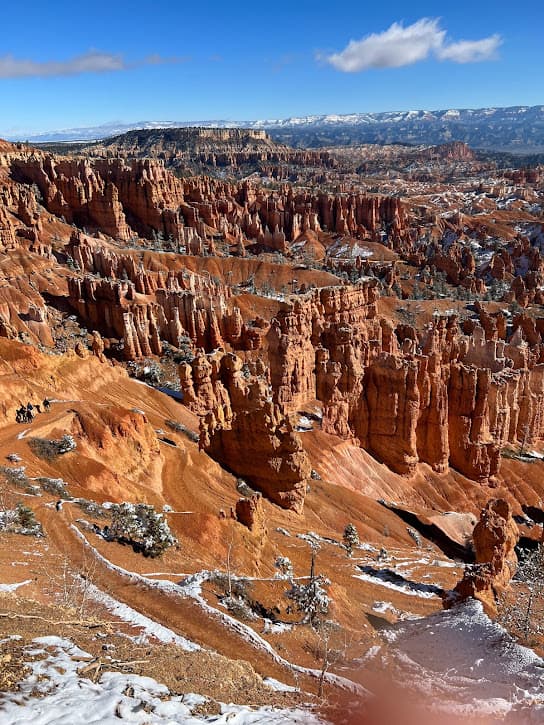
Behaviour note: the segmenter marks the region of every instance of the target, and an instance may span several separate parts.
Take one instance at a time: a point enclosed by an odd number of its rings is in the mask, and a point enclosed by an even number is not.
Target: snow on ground
[[[217,725],[279,725],[284,723],[317,725],[325,723],[312,713],[299,709],[288,710],[269,707],[253,708],[231,704],[221,704],[221,715],[192,715],[192,711],[206,699],[192,693],[172,697],[167,687],[152,678],[106,670],[96,683],[79,675],[77,670],[93,657],[77,647],[69,640],[51,636],[33,640],[34,647],[27,650],[29,655],[45,655],[44,659],[28,662],[31,672],[21,684],[19,691],[0,695],[0,722],[4,725],[22,725],[27,722],[36,725],[117,725],[123,721],[138,725],[195,725],[199,723],[213,723]],[[271,681],[270,686],[283,687],[282,683]]]
[[[389,643],[377,653],[388,670],[396,673],[400,684],[410,683],[410,687],[424,694],[436,709],[464,715],[492,715],[503,718],[507,715],[507,722],[526,723],[544,723],[544,661],[531,650],[513,642],[503,628],[488,618],[479,602],[470,600],[450,610],[440,612],[423,619],[405,621],[385,633]],[[523,719],[517,719],[516,714],[523,711]]]
[[[355,550],[360,550],[374,553],[378,552],[378,549],[367,542],[363,542],[361,543],[355,547]]]
[[[307,541],[311,544],[329,544],[337,546],[341,546],[339,542],[329,537],[324,537],[312,531],[308,531],[307,533],[297,533],[297,538]]]
[[[285,692],[298,692],[299,690],[298,688],[288,685],[275,679],[271,677],[267,677],[263,679],[263,683],[268,687],[276,691]]]
[[[372,607],[372,611],[379,613],[385,613],[390,612],[395,615],[399,615],[399,611],[395,608],[391,602],[383,601],[375,601]]]
[[[116,600],[90,583],[86,583],[86,593],[90,598],[106,607],[110,612],[123,621],[128,623],[137,628],[141,629],[147,635],[152,636],[164,643],[173,643],[187,651],[197,651],[201,649],[200,646],[175,633],[175,632],[140,613],[127,605]],[[142,641],[147,638],[138,637],[138,641]]]
[[[358,574],[352,575],[356,578],[371,584],[380,586],[409,595],[427,599],[439,596],[439,591],[437,587],[431,584],[423,584],[407,581],[403,582],[403,577],[390,570],[386,569],[381,570],[370,567],[364,567],[364,571],[360,571]]]
[[[351,256],[356,257],[369,258],[373,256],[373,251],[365,246],[360,246],[356,243],[351,250]]]
[[[33,580],[29,579],[22,582],[15,583],[9,584],[0,584],[0,592],[7,593],[11,593],[15,591],[19,588],[28,584]]]
[[[291,631],[294,625],[288,623],[282,622],[273,622],[272,620],[264,618],[264,623],[263,632],[265,633],[280,634]]]
[[[114,564],[105,557],[94,547],[90,543],[80,530],[72,524],[71,528],[87,547],[92,551],[94,556],[109,568],[132,581],[140,582],[148,586],[161,590],[170,595],[184,597],[188,596],[195,600],[205,612],[217,619],[221,620],[223,624],[240,635],[245,641],[249,642],[255,647],[267,652],[275,661],[291,670],[317,678],[321,678],[321,671],[296,665],[279,655],[269,642],[258,634],[253,628],[239,621],[225,612],[219,610],[208,603],[202,595],[201,589],[202,583],[208,579],[211,573],[207,571],[198,572],[189,576],[183,581],[177,584],[167,580],[154,580],[134,572],[126,570]],[[327,673],[323,679],[339,687],[363,696],[368,694],[364,688],[348,679],[332,673]]]
[[[278,663],[288,668],[292,671],[318,678],[323,675],[320,670],[305,667],[292,663],[281,656],[266,639],[262,637],[250,626],[239,621],[225,612],[218,610],[207,602],[201,594],[200,587],[204,580],[201,574],[209,574],[208,571],[193,575],[193,579],[189,582],[190,594],[209,615],[221,620],[228,627],[239,634],[243,638],[255,647],[265,651]],[[331,673],[325,673],[324,680],[341,688],[362,696],[370,694],[362,686],[344,677]]]
[[[459,566],[458,562],[450,560],[440,560],[434,559],[430,562],[430,566],[434,567],[445,568],[454,568]]]

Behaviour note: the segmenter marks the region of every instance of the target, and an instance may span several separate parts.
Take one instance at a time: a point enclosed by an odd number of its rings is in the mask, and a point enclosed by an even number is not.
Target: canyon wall
[[[302,232],[325,230],[339,234],[375,235],[382,226],[390,227],[395,236],[402,236],[406,220],[406,213],[400,199],[355,193],[340,196],[323,193],[295,191],[288,185],[273,193],[247,182],[231,183],[205,177],[180,179],[170,173],[159,160],[88,159],[65,158],[39,154],[29,157],[12,159],[11,165],[14,179],[38,186],[47,210],[78,226],[100,231],[117,239],[128,241],[138,234],[145,236],[160,234],[179,243],[187,242],[185,227],[193,228],[203,240],[215,230],[227,235],[233,243],[242,233],[248,240],[267,248],[284,251],[285,241],[294,241]]]

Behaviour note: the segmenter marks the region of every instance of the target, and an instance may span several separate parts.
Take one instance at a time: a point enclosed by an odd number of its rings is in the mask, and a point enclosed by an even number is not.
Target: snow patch
[[[295,672],[299,672],[313,677],[320,678],[321,674],[320,670],[308,668],[290,662],[277,653],[269,642],[262,637],[248,625],[244,624],[228,614],[213,607],[204,599],[201,593],[202,583],[208,579],[211,573],[207,571],[197,572],[178,584],[165,580],[153,580],[134,572],[129,571],[112,563],[92,546],[83,534],[75,525],[71,524],[71,528],[76,534],[93,553],[96,558],[103,562],[106,566],[133,581],[138,581],[152,588],[156,588],[174,596],[184,597],[188,596],[192,598],[199,604],[201,608],[211,616],[222,621],[225,626],[239,634],[242,638],[256,648],[267,652],[273,660]],[[368,695],[368,691],[358,684],[344,677],[327,672],[324,679],[339,687],[363,696]]]
[[[356,578],[371,584],[384,587],[407,595],[428,599],[439,596],[437,588],[432,585],[426,584],[419,584],[410,582],[402,583],[402,577],[399,575],[395,576],[394,573],[387,570],[366,570],[352,576]]]
[[[22,725],[27,722],[36,725],[114,725],[127,721],[135,725],[195,725],[199,723],[213,723],[217,725],[279,725],[283,723],[306,723],[310,725],[319,725],[325,722],[312,713],[299,709],[279,709],[267,706],[256,708],[231,704],[220,704],[221,715],[192,715],[194,708],[206,701],[202,696],[190,693],[172,697],[167,687],[152,678],[112,671],[106,671],[96,683],[77,674],[82,662],[91,660],[92,656],[73,644],[70,640],[53,637],[44,637],[34,640],[35,649],[26,649],[28,656],[44,654],[46,658],[28,663],[32,673],[20,684],[19,691],[5,694],[1,717],[2,725]],[[278,689],[289,687],[272,680]]]
[[[398,614],[398,610],[389,602],[383,601],[376,601],[372,606],[372,611],[379,613],[385,613],[390,612],[393,614]]]
[[[544,721],[544,661],[531,650],[515,643],[501,626],[492,621],[484,612],[481,603],[470,600],[454,608],[416,621],[405,621],[385,633],[389,643],[384,661],[390,671],[395,670],[397,677],[414,689],[423,693],[436,710],[466,715],[497,715],[501,717],[521,711],[523,720],[514,719],[507,722],[539,723]]]
[[[291,631],[294,625],[288,623],[280,622],[274,622],[268,619],[264,619],[264,623],[263,632],[266,633],[276,634],[280,634]]]
[[[298,692],[299,688],[294,687],[281,682],[271,677],[267,677],[263,679],[263,683],[268,687],[276,691],[283,692]]]
[[[115,616],[123,621],[143,630],[146,635],[152,636],[164,643],[172,643],[187,651],[197,651],[201,649],[200,646],[175,633],[174,631],[158,623],[133,609],[129,606],[116,600],[92,584],[87,583],[87,593],[93,600],[103,605]]]
[[[9,584],[0,584],[0,592],[7,593],[11,593],[15,591],[19,588],[28,584],[33,580],[29,579],[22,582],[15,583]]]

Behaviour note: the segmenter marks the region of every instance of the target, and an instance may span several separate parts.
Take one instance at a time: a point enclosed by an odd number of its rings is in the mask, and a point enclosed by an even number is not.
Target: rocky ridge
[[[334,158],[325,151],[312,151],[301,149],[293,149],[276,142],[263,130],[188,127],[184,128],[162,128],[150,130],[142,129],[107,138],[101,142],[90,144],[74,144],[69,146],[78,154],[90,157],[135,159],[144,158],[159,159],[169,168],[181,175],[216,172],[232,175],[259,173],[270,173],[276,179],[286,177],[298,168],[315,169],[333,168],[336,163]],[[45,144],[44,148],[62,152],[64,147]]]

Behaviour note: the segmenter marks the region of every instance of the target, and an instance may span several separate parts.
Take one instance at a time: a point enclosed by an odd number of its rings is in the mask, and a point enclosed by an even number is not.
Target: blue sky
[[[544,103],[544,57],[542,53],[543,3],[529,0],[522,3],[459,0],[443,6],[430,2],[297,2],[214,2],[95,0],[89,3],[29,0],[7,12],[4,2],[0,46],[0,136],[99,124],[111,121],[279,118],[310,114]]]

